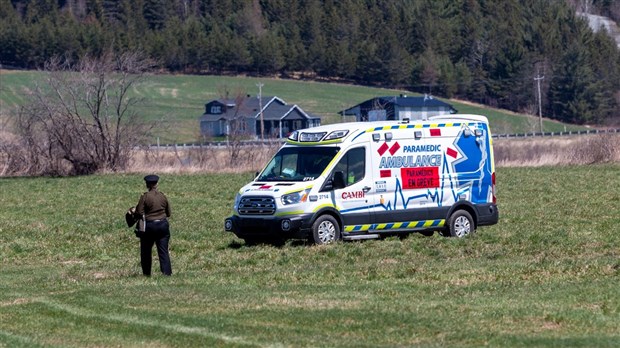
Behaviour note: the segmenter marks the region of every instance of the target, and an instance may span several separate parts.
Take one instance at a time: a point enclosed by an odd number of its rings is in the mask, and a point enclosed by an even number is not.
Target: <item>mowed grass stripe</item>
[[[74,317],[90,319],[90,320],[116,322],[126,325],[147,327],[165,330],[183,334],[196,335],[214,339],[220,341],[244,345],[267,347],[256,342],[250,341],[242,337],[233,337],[215,333],[203,327],[193,327],[176,324],[172,324],[156,320],[147,320],[136,315],[105,314],[100,311],[93,310],[69,305],[45,298],[35,299],[35,302],[40,303],[55,310],[64,312]]]

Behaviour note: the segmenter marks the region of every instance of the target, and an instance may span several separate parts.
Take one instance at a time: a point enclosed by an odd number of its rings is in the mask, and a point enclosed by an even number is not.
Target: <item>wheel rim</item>
[[[318,227],[318,235],[319,239],[322,244],[326,244],[331,242],[335,240],[336,232],[336,230],[334,224],[329,221],[322,221]]]
[[[457,237],[462,237],[470,233],[471,231],[471,225],[469,219],[468,219],[464,216],[461,216],[457,217],[454,223],[454,231]]]

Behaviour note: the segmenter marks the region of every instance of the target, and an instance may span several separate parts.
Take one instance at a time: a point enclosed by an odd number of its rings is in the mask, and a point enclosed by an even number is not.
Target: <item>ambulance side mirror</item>
[[[336,171],[333,176],[332,181],[332,189],[336,190],[337,189],[341,189],[346,187],[345,176],[343,172],[341,171]]]

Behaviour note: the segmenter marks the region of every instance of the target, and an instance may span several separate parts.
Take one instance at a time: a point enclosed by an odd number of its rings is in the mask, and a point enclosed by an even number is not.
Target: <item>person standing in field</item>
[[[169,252],[170,231],[168,218],[171,216],[171,208],[167,198],[163,193],[158,191],[158,185],[159,177],[156,175],[148,175],[144,177],[148,191],[143,194],[140,198],[136,210],[136,214],[145,218],[145,231],[140,236],[140,246],[141,266],[144,276],[151,276],[152,256],[152,246],[156,244],[161,272],[168,277],[172,274],[172,270]]]

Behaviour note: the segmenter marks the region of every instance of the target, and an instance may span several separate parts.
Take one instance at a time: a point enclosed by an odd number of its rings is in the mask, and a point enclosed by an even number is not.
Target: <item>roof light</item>
[[[326,134],[326,132],[311,133],[307,132],[302,132],[299,138],[299,141],[304,142],[317,142],[321,140]]]
[[[337,130],[339,131],[334,131],[329,134],[324,140],[330,140],[337,139],[345,137],[348,133],[348,130]]]
[[[299,136],[299,135],[298,131],[294,131],[289,135],[288,139],[293,141],[297,141]]]

